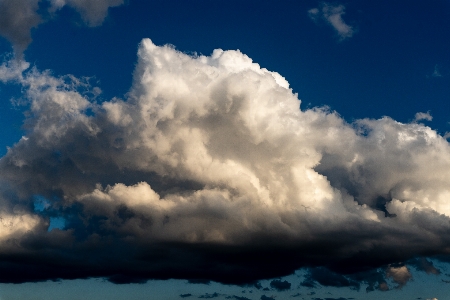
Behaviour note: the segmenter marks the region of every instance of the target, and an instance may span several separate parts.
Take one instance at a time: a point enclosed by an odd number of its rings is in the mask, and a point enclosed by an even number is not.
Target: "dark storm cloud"
[[[229,284],[251,285],[259,280],[284,276],[302,267],[310,268],[303,286],[320,285],[357,288],[364,282],[372,289],[388,290],[387,277],[400,287],[412,278],[407,265],[393,264],[428,255],[439,254],[446,258],[450,243],[449,205],[450,149],[446,139],[417,121],[405,125],[386,117],[378,120],[362,119],[348,125],[338,114],[319,108],[299,110],[300,101],[280,74],[262,68],[241,52],[215,50],[211,56],[188,56],[168,46],[159,47],[146,39],[140,45],[133,86],[125,99],[114,99],[97,104],[89,98],[95,88],[86,81],[69,76],[55,78],[49,73],[27,68],[27,63],[11,63],[0,66],[0,81],[21,83],[30,108],[25,125],[27,132],[0,160],[0,282],[22,282],[97,277],[104,277],[115,283],[142,283],[149,279],[186,279],[193,283],[216,281]],[[52,219],[64,220],[65,228],[48,231]],[[287,283],[274,281],[277,288]]]
[[[32,28],[35,28],[45,20],[51,18],[51,15],[66,5],[75,9],[82,17],[85,22],[88,26],[97,26],[102,24],[108,12],[109,7],[113,7],[123,4],[123,0],[0,0],[0,35],[7,39],[13,46],[15,54],[18,58],[22,58],[23,51],[28,47],[32,40],[31,35]]]

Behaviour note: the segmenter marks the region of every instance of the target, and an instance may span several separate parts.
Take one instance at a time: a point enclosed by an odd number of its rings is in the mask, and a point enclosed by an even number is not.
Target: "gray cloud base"
[[[42,21],[41,17],[37,14],[38,5],[40,0],[0,0],[0,35],[6,38],[13,44],[15,52],[21,54],[31,42],[31,28],[35,27],[41,23]]]
[[[338,114],[319,108],[299,110],[300,102],[281,75],[264,69],[240,52],[215,50],[211,56],[188,56],[168,46],[158,47],[146,38],[140,45],[133,85],[126,100],[114,99],[97,104],[89,98],[98,91],[87,82],[70,76],[58,78],[31,68],[24,62],[3,65],[0,69],[0,81],[15,81],[23,86],[30,105],[29,116],[25,123],[27,134],[0,159],[0,270],[15,270],[0,276],[1,282],[21,282],[63,278],[107,277],[115,283],[141,282],[153,278],[180,278],[242,284],[289,274],[300,267],[320,267],[311,272],[305,284],[326,283],[354,287],[364,281],[370,288],[387,289],[385,279],[390,278],[400,287],[411,278],[407,265],[389,265],[420,256],[440,254],[446,257],[450,243],[448,198],[450,151],[447,141],[431,129],[417,122],[403,124],[386,117],[378,120],[364,119],[348,124]],[[50,218],[64,217],[65,228],[48,231]],[[428,261],[415,262],[416,269],[434,272]],[[35,209],[37,195],[48,202],[39,210]],[[386,270],[382,273],[368,271],[381,266]]]

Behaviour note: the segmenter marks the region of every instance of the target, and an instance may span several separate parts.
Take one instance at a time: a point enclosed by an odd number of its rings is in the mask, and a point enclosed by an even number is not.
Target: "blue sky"
[[[157,299],[213,298],[226,299],[445,299],[448,288],[450,197],[450,147],[447,141],[450,130],[450,2],[368,1],[325,2],[315,1],[242,1],[0,0],[0,47],[3,63],[0,67],[0,146],[1,270],[15,270],[12,275],[1,275],[0,299],[76,299],[82,290],[86,298],[118,298],[142,299],[150,294]]]

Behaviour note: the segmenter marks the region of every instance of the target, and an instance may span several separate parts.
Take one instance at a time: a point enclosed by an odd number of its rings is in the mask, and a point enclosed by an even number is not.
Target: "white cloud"
[[[412,279],[412,276],[409,270],[406,266],[401,266],[397,267],[389,267],[386,272],[388,278],[392,278],[393,281],[398,284],[397,288],[402,288],[408,281]]]
[[[241,52],[215,50],[211,56],[190,57],[168,46],[158,47],[146,38],[140,45],[133,86],[127,99],[114,99],[98,104],[89,100],[95,89],[88,82],[69,76],[60,79],[32,68],[18,76],[20,68],[2,67],[1,79],[20,81],[30,104],[29,118],[26,123],[29,132],[0,161],[0,182],[12,197],[2,199],[6,214],[15,215],[14,202],[30,208],[35,195],[46,197],[53,216],[67,218],[65,230],[47,232],[44,226],[29,227],[33,234],[26,237],[43,239],[50,234],[69,240],[85,257],[84,248],[101,258],[112,242],[148,253],[148,269],[169,265],[181,277],[196,274],[219,280],[228,272],[246,269],[247,280],[259,277],[264,265],[254,264],[252,253],[271,247],[283,254],[271,259],[279,261],[279,270],[292,270],[306,263],[314,265],[347,263],[362,253],[367,253],[367,261],[357,260],[362,268],[386,261],[392,253],[405,253],[405,259],[421,253],[445,253],[450,244],[450,207],[449,203],[450,147],[446,140],[430,128],[416,122],[403,124],[386,117],[378,120],[364,119],[348,125],[338,114],[319,108],[299,110],[300,101],[280,74],[262,68]],[[211,268],[192,270],[194,260],[183,258],[205,243],[213,248],[194,251],[201,261],[221,265],[220,254],[225,246],[239,254],[242,249],[250,253],[247,260],[229,261],[227,270]],[[400,285],[407,281],[407,268],[391,268],[387,274]],[[167,260],[159,261],[148,248],[150,242],[167,250]],[[133,257],[118,256],[113,259],[120,267],[125,260],[131,274],[136,271]],[[24,210],[43,224],[48,224],[46,217],[38,212]],[[420,112],[416,118],[427,119],[429,115]],[[164,276],[156,271],[147,277]],[[57,263],[70,264],[62,257]],[[105,264],[102,274],[110,274]]]
[[[429,112],[423,113],[425,112],[419,112],[415,114],[414,122],[417,122],[422,120],[431,121],[432,121],[433,118]]]
[[[11,60],[6,62],[5,62],[1,65],[0,66],[0,81],[4,83],[11,81],[16,81],[21,82],[23,79],[22,73],[29,68],[29,63],[22,61],[15,60]]]
[[[320,21],[318,20],[323,19],[330,25],[335,29],[340,39],[343,40],[352,37],[355,32],[354,28],[345,23],[341,16],[345,14],[345,6],[341,5],[336,6],[328,3],[324,3],[318,8],[309,9],[308,14],[311,19],[315,21]]]

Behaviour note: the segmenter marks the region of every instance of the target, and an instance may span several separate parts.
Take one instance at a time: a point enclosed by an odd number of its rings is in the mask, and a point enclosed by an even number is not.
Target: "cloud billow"
[[[140,44],[133,85],[125,100],[116,98],[99,104],[89,100],[93,88],[85,81],[69,76],[57,78],[35,69],[24,71],[25,65],[3,65],[0,69],[0,81],[14,80],[22,85],[31,107],[26,122],[27,134],[0,159],[0,260],[0,282],[21,282],[65,278],[105,277],[114,283],[143,282],[149,279],[183,278],[195,281],[241,284],[287,275],[302,267],[316,267],[305,284],[323,283],[357,287],[359,282],[371,282],[377,289],[389,277],[401,286],[410,278],[407,267],[389,267],[381,279],[366,279],[354,274],[427,254],[445,254],[450,244],[449,226],[450,207],[447,203],[450,160],[450,149],[446,140],[431,129],[416,121],[405,125],[387,117],[377,120],[365,119],[349,124],[337,114],[321,108],[301,110],[298,98],[281,75],[262,68],[241,52],[216,50],[209,56],[188,56],[168,46],[157,46],[147,38]],[[64,228],[48,230],[51,218],[64,219]],[[274,288],[287,289],[288,282],[276,281]],[[35,209],[36,196],[45,203],[39,211]],[[425,262],[417,268],[432,270]]]

